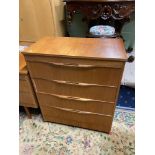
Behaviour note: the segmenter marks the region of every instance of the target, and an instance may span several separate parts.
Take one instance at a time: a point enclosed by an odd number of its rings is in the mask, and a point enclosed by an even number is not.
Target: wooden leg
[[[24,107],[24,108],[29,119],[31,119],[31,115],[29,109],[26,107]]]

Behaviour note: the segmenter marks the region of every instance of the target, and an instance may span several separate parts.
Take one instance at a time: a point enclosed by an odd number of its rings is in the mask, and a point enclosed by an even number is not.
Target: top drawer
[[[112,86],[116,86],[118,85],[121,78],[122,69],[124,65],[124,63],[123,62],[109,61],[93,60],[74,58],[64,58],[62,57],[58,58],[54,57],[38,56],[26,56],[27,64],[32,78],[41,78],[49,80],[59,80],[75,82],[88,83],[106,85]]]

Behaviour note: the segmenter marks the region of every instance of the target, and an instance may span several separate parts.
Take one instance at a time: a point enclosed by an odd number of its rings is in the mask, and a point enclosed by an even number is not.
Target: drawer
[[[26,75],[24,75],[20,74],[19,79],[19,97],[20,105],[27,107],[34,107],[34,108],[38,107],[38,103],[36,97],[36,95],[34,91],[31,79],[30,79],[28,74]]]
[[[114,102],[116,97],[117,87],[110,87],[99,85],[94,84],[78,83],[67,82],[65,81],[51,80],[51,81],[37,78],[35,79],[33,79],[34,85],[37,92],[43,92],[53,94],[63,95],[68,96],[73,96],[82,98],[86,98],[98,100],[101,100],[109,102]]]
[[[28,93],[29,92],[30,94],[30,88],[27,80],[21,79],[20,78],[19,85],[19,91],[22,92],[27,92]]]
[[[102,114],[93,113],[84,111],[75,110],[71,109],[63,108],[56,107],[42,106],[41,109],[43,116],[44,120],[47,121],[59,123],[75,126],[77,126],[81,127],[95,130],[102,131],[109,133],[111,128],[112,122],[112,118],[111,116],[107,116]]]
[[[76,110],[85,111],[91,112],[104,114],[107,115],[113,115],[114,111],[114,106],[115,108],[114,102],[107,102],[101,101],[90,99],[80,98],[68,96],[59,95],[53,94],[41,93],[37,93],[37,96],[40,102],[40,106],[58,107],[72,109]]]
[[[36,100],[34,96],[33,95],[33,94],[28,93],[24,92],[20,92],[19,95],[19,101],[21,106],[32,107],[32,108],[36,108],[39,106],[36,104]]]
[[[96,63],[92,63],[77,62],[72,63],[70,62],[62,63],[60,58],[60,62],[53,62],[55,61],[49,62],[34,62],[30,61],[29,60],[28,65],[30,72],[32,78],[43,78],[49,80],[60,80],[76,82],[88,83],[99,84],[114,86],[117,86],[119,83],[121,78],[122,68],[121,69],[117,62],[112,64],[111,63],[107,61],[108,62]]]
[[[111,60],[100,59],[96,59],[92,57],[93,58],[81,57],[82,58],[77,57],[75,58],[67,56],[61,56],[51,55],[53,56],[46,55],[42,54],[44,55],[40,55],[34,54],[36,55],[25,55],[26,61],[27,62],[35,62],[48,63],[53,62],[58,63],[69,64],[67,63],[71,64],[75,64],[90,65],[97,65],[101,66],[101,65],[105,67],[118,68],[123,68],[124,66],[124,62],[122,62],[116,59],[115,61],[115,59]]]

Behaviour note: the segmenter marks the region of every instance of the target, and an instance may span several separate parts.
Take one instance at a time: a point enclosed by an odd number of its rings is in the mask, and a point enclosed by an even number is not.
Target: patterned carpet
[[[20,155],[134,155],[135,153],[135,136],[134,138],[135,127],[134,125],[135,115],[134,111],[129,111],[125,110],[117,109],[115,115],[113,123],[111,132],[109,135],[104,133],[74,127],[63,125],[52,123],[43,122],[41,115],[33,114],[32,119],[27,119],[25,113],[21,112],[20,113],[19,123],[20,122],[19,136],[20,148],[19,146]]]

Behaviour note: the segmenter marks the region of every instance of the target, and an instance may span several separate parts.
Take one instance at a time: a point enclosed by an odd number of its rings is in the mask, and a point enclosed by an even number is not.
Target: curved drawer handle
[[[116,88],[118,87],[111,85],[113,86],[109,85],[105,85],[95,84],[83,83],[79,82],[81,83],[77,82],[66,81],[58,80],[51,80],[43,78],[33,78],[34,81],[35,79],[38,80],[44,80],[57,83],[60,84],[66,84],[80,86],[84,86],[89,87],[93,86],[100,87]]]
[[[74,85],[81,86],[92,87],[90,86],[103,87],[114,88],[118,88],[115,86],[105,85],[95,84],[81,83],[68,81],[54,80],[50,80],[57,83],[65,84]]]
[[[77,97],[67,96],[60,95],[52,94],[54,96],[60,98],[71,100],[76,100],[85,102],[92,101],[96,101],[92,99],[82,98]],[[102,101],[101,100],[101,102],[102,102]]]
[[[57,66],[60,66],[65,67],[63,66],[68,67],[82,68],[91,68],[104,67],[100,65],[101,66],[97,65],[88,65],[80,64],[68,63],[64,64],[66,63],[62,63],[50,62],[46,62],[49,64]]]
[[[98,113],[90,112],[77,110],[65,108],[58,107],[52,106],[49,107],[63,111],[65,111],[73,113],[83,114],[86,115],[84,114],[89,115],[97,115],[107,117],[111,117],[111,115],[102,114]]]
[[[98,102],[105,103],[114,104],[114,102],[110,102],[99,100],[90,99],[86,98],[75,97],[69,96],[60,95],[56,94],[52,94],[43,92],[38,92],[36,93],[43,94],[52,96],[62,99],[71,100],[75,100],[85,102]]]
[[[99,86],[101,85],[93,84],[81,83],[68,81],[55,80],[51,80],[51,81],[62,84],[67,84],[72,85],[85,86]]]
[[[36,61],[32,60],[27,60],[28,62],[37,63],[43,63],[48,65],[52,65],[62,67],[71,67],[84,69],[88,69],[91,68],[89,69],[94,68],[113,68],[118,69],[122,68],[122,64],[115,63],[117,64],[112,64],[108,63],[108,64],[106,63],[95,65],[82,64],[70,63],[63,63],[48,61],[40,61],[34,60]]]

